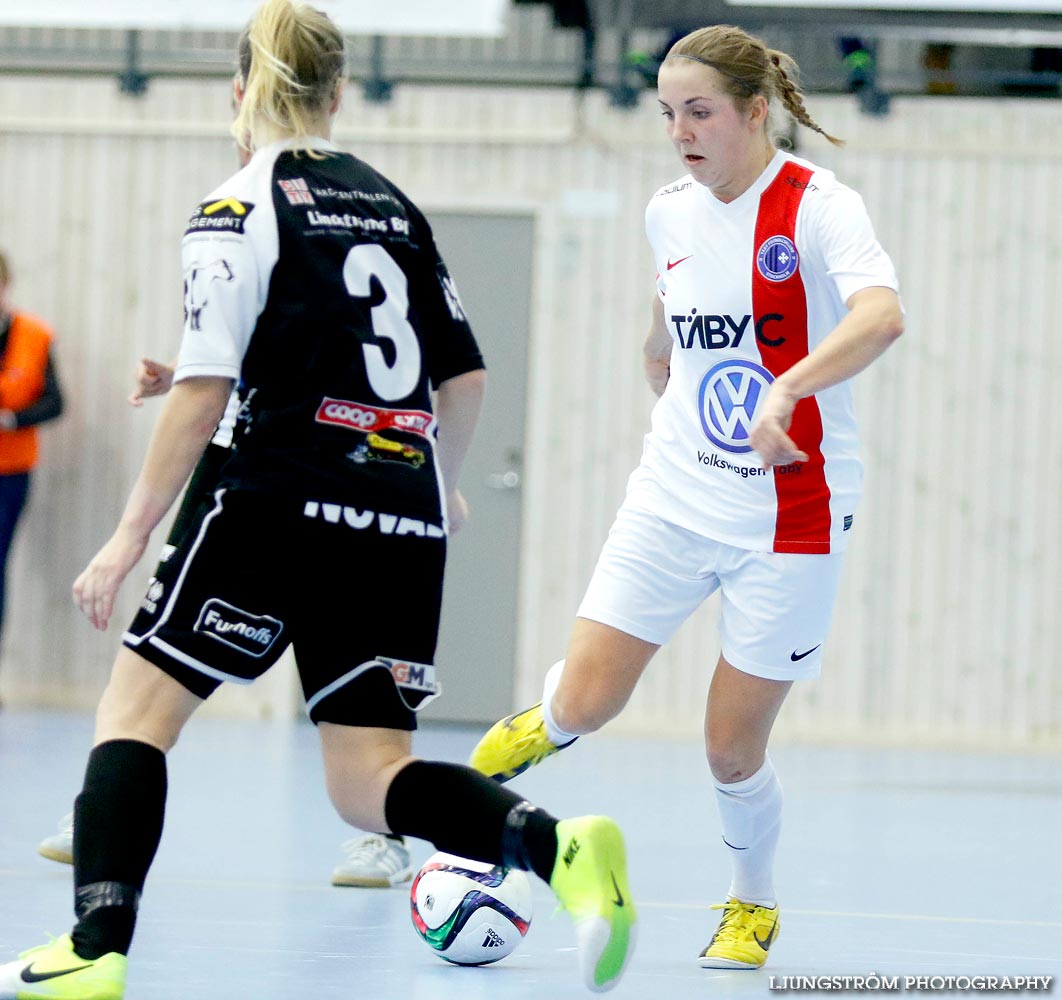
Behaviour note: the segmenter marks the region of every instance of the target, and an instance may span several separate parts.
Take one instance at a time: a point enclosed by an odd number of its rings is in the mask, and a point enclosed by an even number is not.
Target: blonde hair
[[[739,28],[728,25],[714,25],[687,34],[672,46],[665,59],[686,58],[713,68],[724,78],[724,89],[740,110],[744,110],[754,95],[763,95],[768,101],[775,96],[796,122],[822,135],[836,146],[844,145],[843,141],[827,133],[807,112],[797,81],[798,68],[794,60],[786,53],[768,48],[763,41]]]
[[[345,48],[343,35],[327,14],[304,3],[291,0],[265,0],[241,36],[237,48],[238,64],[244,95],[231,129],[238,143],[248,150],[256,145],[256,134],[266,125],[298,138],[308,138],[309,125],[324,112],[336,93],[336,87],[344,72]]]

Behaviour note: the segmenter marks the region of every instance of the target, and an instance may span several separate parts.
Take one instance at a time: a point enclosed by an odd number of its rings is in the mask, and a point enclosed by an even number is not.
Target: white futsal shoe
[[[73,813],[68,813],[59,821],[57,833],[44,839],[38,846],[38,854],[50,860],[69,865],[73,865]]]
[[[380,834],[367,834],[347,841],[342,845],[343,861],[334,869],[331,879],[332,885],[378,888],[388,888],[409,881],[412,877],[409,852],[403,840],[396,840]]]

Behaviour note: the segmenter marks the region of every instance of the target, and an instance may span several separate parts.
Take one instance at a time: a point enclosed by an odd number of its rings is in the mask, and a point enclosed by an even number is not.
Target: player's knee
[[[145,743],[167,753],[176,745],[181,731],[181,723],[163,714],[147,712],[142,706],[108,687],[97,709],[95,731],[97,744],[117,740],[132,740]]]
[[[762,763],[762,753],[757,764],[754,753],[736,743],[721,740],[717,742],[710,736],[707,743],[706,752],[709,767],[714,778],[721,783],[732,783],[749,777],[758,770]]]
[[[559,691],[554,695],[552,706],[554,720],[559,728],[566,732],[580,735],[594,732],[617,715],[622,708],[622,704],[616,705],[606,692],[601,696],[592,691],[582,691],[575,695],[564,695]]]

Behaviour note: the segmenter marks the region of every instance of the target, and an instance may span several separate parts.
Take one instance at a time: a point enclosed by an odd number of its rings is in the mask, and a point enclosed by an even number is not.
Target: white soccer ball
[[[495,962],[511,954],[527,932],[532,916],[532,902],[529,881],[524,872],[439,852],[430,857],[414,879],[411,890],[411,917],[417,933],[440,958],[459,965],[482,965]]]

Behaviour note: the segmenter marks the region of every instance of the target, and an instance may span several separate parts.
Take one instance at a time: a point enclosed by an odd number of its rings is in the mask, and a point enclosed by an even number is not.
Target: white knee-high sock
[[[542,701],[542,712],[547,736],[554,745],[559,747],[567,745],[576,739],[579,734],[571,734],[559,728],[554,719],[552,709],[552,700],[559,684],[565,661],[561,660],[554,664],[547,673],[544,682]]]
[[[772,907],[776,904],[773,876],[773,861],[780,834],[783,797],[782,788],[768,756],[762,767],[752,776],[737,782],[725,784],[715,780],[716,797],[722,824],[722,837],[731,857],[733,876],[729,894],[745,902]]]

